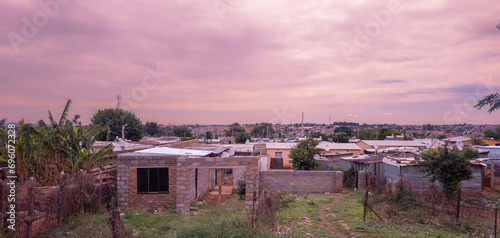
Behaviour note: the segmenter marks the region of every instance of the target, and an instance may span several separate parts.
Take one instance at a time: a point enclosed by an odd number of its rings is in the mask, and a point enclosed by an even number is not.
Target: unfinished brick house
[[[258,157],[218,157],[211,151],[177,149],[161,147],[118,155],[117,188],[117,201],[120,209],[133,209],[137,210],[154,209],[162,207],[175,207],[180,212],[186,212],[199,196],[207,192],[215,186],[216,176],[215,169],[242,168],[246,173],[247,186],[246,191],[246,207],[251,208],[253,203],[252,196],[258,196]]]

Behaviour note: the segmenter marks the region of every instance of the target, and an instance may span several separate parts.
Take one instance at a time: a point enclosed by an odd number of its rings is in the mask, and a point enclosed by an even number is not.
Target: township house
[[[420,193],[425,191],[428,187],[430,177],[424,172],[420,171],[420,167],[414,158],[414,154],[408,153],[393,153],[389,154],[368,155],[345,157],[341,158],[341,169],[346,170],[352,167],[356,173],[356,187],[361,189],[366,188],[367,179],[366,172],[368,171],[374,175],[377,179],[379,188],[384,188],[389,178],[392,182],[392,188],[394,191],[396,182],[401,176],[412,183],[414,192]],[[473,170],[472,179],[462,181],[461,186],[462,192],[472,194],[483,192],[486,164],[474,161],[470,163]],[[440,183],[436,180],[435,184],[440,187]]]
[[[258,171],[263,162],[267,165],[267,156],[256,156],[256,152],[250,156],[238,156],[237,153],[249,153],[250,145],[231,148],[219,147],[213,150],[180,149],[168,147],[157,147],[118,155],[117,176],[117,200],[119,209],[123,210],[130,209],[144,210],[149,209],[156,209],[162,207],[175,207],[178,212],[187,212],[199,197],[217,186],[216,181],[221,178],[218,172],[223,170],[232,169],[234,179],[236,170],[244,171],[246,184],[245,207],[250,210],[254,204],[254,198],[259,197],[259,191],[264,189],[291,192],[299,191],[311,193],[340,192],[342,188],[342,171],[294,171],[290,170],[272,171]]]
[[[239,157],[222,157],[212,151],[185,149],[180,149],[165,147],[156,147],[130,153],[126,153],[118,155],[117,178],[117,194],[118,208],[123,209],[132,208],[142,210],[163,207],[174,207],[181,212],[189,211],[190,207],[197,199],[201,195],[209,191],[216,183],[219,169],[241,168],[246,174],[246,199],[245,204],[248,209],[253,205],[252,195],[253,191],[258,197],[258,183],[254,183],[258,175],[258,157],[243,156]]]

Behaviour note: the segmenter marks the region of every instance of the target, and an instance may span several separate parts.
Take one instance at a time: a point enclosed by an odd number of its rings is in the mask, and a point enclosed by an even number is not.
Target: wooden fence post
[[[363,222],[365,222],[366,215],[367,203],[369,188],[369,186],[367,186],[365,196],[364,203],[363,218]]]
[[[495,182],[494,167],[494,163],[492,159],[490,162],[490,183],[491,191],[494,191],[495,189]]]
[[[220,212],[221,207],[220,209],[221,204],[221,200],[222,184],[222,169],[219,169],[219,184],[218,199],[218,209]]]
[[[457,198],[457,208],[456,217],[456,221],[457,225],[459,223],[460,211],[461,194],[461,189],[458,189]]]
[[[497,237],[497,220],[498,208],[495,208],[495,217],[494,232],[494,237]]]
[[[27,230],[27,237],[32,238],[32,233],[33,215],[33,194],[34,196],[33,192],[34,186],[30,186],[28,191],[28,195],[29,199],[28,200],[28,209],[26,221],[28,227]]]

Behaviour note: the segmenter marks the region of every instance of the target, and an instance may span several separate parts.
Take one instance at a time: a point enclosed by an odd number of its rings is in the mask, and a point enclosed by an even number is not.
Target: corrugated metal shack
[[[386,183],[390,177],[393,182],[393,187],[400,176],[402,176],[407,180],[412,182],[413,186],[413,191],[419,193],[424,192],[428,187],[430,177],[424,172],[420,172],[420,166],[410,160],[406,158],[394,158],[386,157],[383,161],[383,175],[384,181],[379,181],[379,185]],[[462,192],[469,193],[478,193],[482,192],[483,168],[485,164],[475,163],[471,163],[473,170],[472,178],[470,180],[466,180],[462,181],[461,186]],[[434,184],[441,186],[437,180]]]

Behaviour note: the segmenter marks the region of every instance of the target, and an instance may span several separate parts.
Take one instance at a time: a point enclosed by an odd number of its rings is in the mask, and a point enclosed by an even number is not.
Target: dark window
[[[168,168],[137,168],[137,175],[138,193],[168,193]]]

